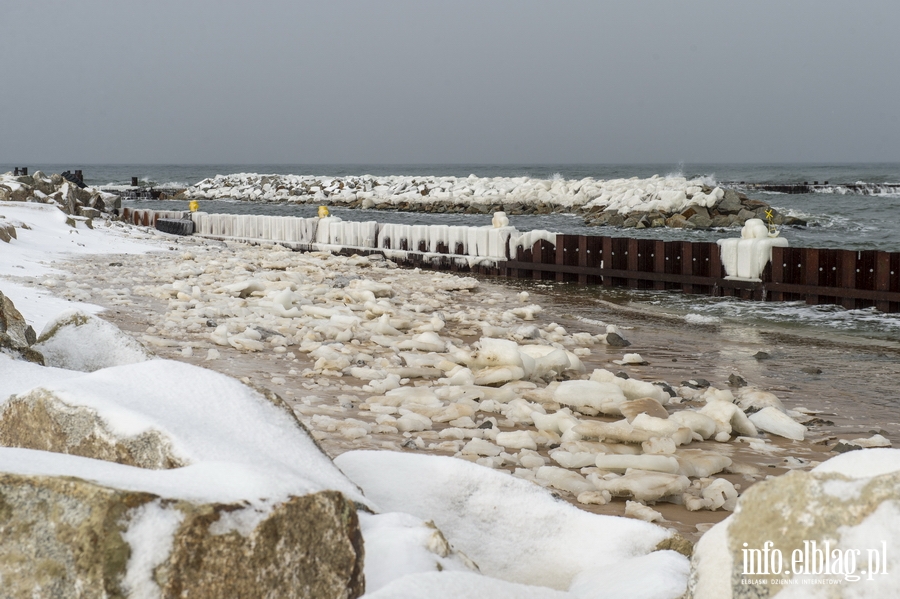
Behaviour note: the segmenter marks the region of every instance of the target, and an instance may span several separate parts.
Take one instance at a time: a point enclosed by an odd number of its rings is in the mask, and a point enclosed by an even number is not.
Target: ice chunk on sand
[[[628,500],[626,503],[625,516],[630,517],[649,522],[659,521],[663,519],[662,514],[637,501],[632,501]]]
[[[691,410],[681,410],[670,415],[668,418],[688,427],[694,432],[700,435],[703,439],[707,439],[713,436],[716,432],[717,425],[715,420],[707,415]]]
[[[769,406],[763,409],[750,415],[749,420],[758,428],[769,433],[784,437],[790,439],[800,441],[804,439],[806,428],[801,424],[793,420],[788,415],[774,407]]]
[[[612,496],[625,497],[630,497],[638,501],[657,501],[664,497],[682,494],[690,487],[691,483],[686,476],[676,474],[636,469],[630,469],[622,476],[610,478],[602,478],[595,474],[588,475],[588,480],[600,491],[608,491]]]
[[[679,469],[679,465],[677,460],[671,456],[646,454],[638,455],[608,455],[603,454],[596,456],[595,465],[602,470],[615,471],[624,471],[630,468],[675,474]]]
[[[553,399],[560,404],[571,406],[574,408],[583,410],[587,408],[594,413],[600,412],[608,414],[621,415],[618,405],[624,402],[626,398],[620,387],[612,383],[602,383],[594,381],[571,380],[561,382],[554,392]]]

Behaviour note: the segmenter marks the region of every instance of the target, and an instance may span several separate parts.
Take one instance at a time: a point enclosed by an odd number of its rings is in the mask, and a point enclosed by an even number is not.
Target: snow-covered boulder
[[[791,597],[893,597],[900,586],[900,526],[900,449],[865,449],[840,455],[821,464],[809,472],[796,471],[752,485],[740,498],[734,514],[708,531],[697,544],[692,559],[688,597],[692,599],[718,599],[724,597],[767,597],[789,589]]]
[[[13,393],[0,401],[0,475],[4,539],[0,551],[0,577],[9,596],[24,596],[38,586],[57,597],[181,597],[271,596],[284,597],[357,597],[364,591],[362,538],[355,505],[369,505],[367,498],[334,465],[277,396],[256,391],[227,376],[179,362],[154,360],[85,373],[37,366],[3,357],[3,391]]]
[[[45,327],[34,348],[45,356],[45,363],[49,366],[85,372],[91,372],[104,368],[146,361],[153,357],[141,344],[112,324],[96,316],[77,310],[70,310],[59,315]]]
[[[287,498],[263,509],[248,507],[244,501],[219,495],[212,489],[202,490],[203,484],[219,479],[252,480],[251,472],[230,470],[226,465],[191,470],[168,477],[155,477],[153,471],[46,452],[0,448],[0,496],[3,500],[3,542],[0,551],[0,569],[5,597],[30,597],[39,588],[43,597],[189,597],[206,598],[272,596],[289,598],[312,597],[357,597],[363,593],[361,533],[353,504],[338,491],[326,491]]]

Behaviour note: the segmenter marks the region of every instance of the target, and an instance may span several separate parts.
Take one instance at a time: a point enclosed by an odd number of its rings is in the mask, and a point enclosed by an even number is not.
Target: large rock
[[[900,526],[900,449],[870,449],[847,453],[823,463],[810,472],[796,471],[752,485],[740,499],[734,514],[708,531],[698,543],[692,558],[691,573],[687,597],[691,599],[756,598],[771,597],[790,587],[793,596],[826,597],[893,597],[900,586]],[[828,571],[815,553],[824,549],[828,543]]]
[[[359,490],[329,461],[280,398],[263,396],[229,377],[182,363],[152,360],[59,379],[0,401],[0,444],[19,446],[0,448],[0,574],[4,597],[30,597],[35,588],[52,597],[357,597],[364,592],[363,547],[355,506],[367,503]]]
[[[0,473],[0,515],[4,540],[0,547],[0,571],[5,599],[27,599],[38,596],[59,598],[156,597],[219,598],[223,597],[354,598],[363,594],[362,541],[355,508],[340,492],[328,491],[292,498],[272,508],[249,532],[233,526],[235,515],[250,510],[245,505],[195,502],[159,496],[149,492],[119,489],[72,477],[37,476]]]
[[[718,204],[716,208],[720,214],[737,214],[743,208],[743,204],[741,203],[741,199],[736,191],[732,190],[726,190],[724,197]]]
[[[0,414],[0,446],[33,449],[86,457],[151,469],[165,469],[185,466],[188,462],[181,456],[177,455],[169,438],[158,430],[150,429],[134,435],[118,435],[95,410],[85,406],[67,404],[54,393],[40,387],[29,392],[12,397],[3,405]]]
[[[29,361],[44,364],[44,359],[40,352],[30,347],[35,341],[35,333],[32,327],[26,323],[23,316],[15,307],[12,301],[0,291],[0,350]]]
[[[11,242],[11,240],[17,238],[15,227],[13,224],[0,220],[0,241],[7,243]]]

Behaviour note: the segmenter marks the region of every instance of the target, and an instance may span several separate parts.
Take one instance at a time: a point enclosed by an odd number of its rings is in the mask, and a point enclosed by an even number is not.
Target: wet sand
[[[836,440],[871,436],[875,431],[900,444],[900,407],[895,390],[900,388],[900,348],[887,343],[845,338],[810,338],[736,325],[689,325],[681,318],[606,302],[606,296],[621,302],[621,293],[605,294],[603,289],[525,281],[501,281],[482,278],[479,288],[466,297],[463,291],[458,298],[473,305],[488,302],[500,309],[522,306],[515,294],[526,289],[543,309],[532,324],[543,326],[555,321],[571,332],[603,333],[600,321],[619,325],[632,345],[624,349],[595,344],[582,360],[590,373],[595,368],[604,368],[647,381],[665,380],[674,387],[690,379],[705,378],[718,388],[728,388],[728,376],[737,373],[749,384],[777,394],[788,409],[804,408],[817,413],[809,423],[807,441],[796,442],[769,435],[770,449],[763,454],[738,441],[691,443],[691,448],[707,449],[731,456],[741,473],[720,473],[743,491],[756,481],[797,468],[806,469],[835,455],[830,451]],[[387,449],[449,455],[456,452],[438,437],[444,425],[435,423],[434,430],[401,434],[379,433],[352,440],[319,429],[311,421],[317,415],[374,422],[375,413],[357,408],[369,395],[359,389],[366,382],[348,377],[302,376],[313,362],[306,354],[247,353],[228,346],[215,346],[222,356],[207,362],[205,349],[185,358],[177,342],[166,348],[166,328],[160,325],[167,303],[140,287],[147,274],[148,263],[166,256],[104,256],[67,263],[63,268],[75,274],[75,280],[91,281],[77,298],[107,307],[102,316],[141,340],[150,332],[164,343],[150,347],[160,357],[181,360],[228,374],[282,395],[308,425],[326,452],[333,457],[352,449]],[[659,503],[650,506],[664,515],[662,525],[675,528],[693,542],[710,525],[727,517],[730,511],[688,511],[681,505]],[[600,506],[578,504],[570,492],[553,490],[558,496],[590,512],[623,516],[625,509],[624,498]],[[481,333],[467,329],[454,330],[450,324],[440,335],[466,343],[477,341]],[[626,353],[638,352],[649,364],[620,366],[611,363]],[[200,242],[188,239],[169,240],[167,244],[180,250]],[[125,298],[109,290],[127,282],[133,293]],[[822,374],[807,374],[801,369],[811,365],[822,369]],[[771,355],[767,360],[752,357],[761,350]],[[701,407],[702,402],[684,402],[683,406]],[[546,446],[538,452],[547,457]]]

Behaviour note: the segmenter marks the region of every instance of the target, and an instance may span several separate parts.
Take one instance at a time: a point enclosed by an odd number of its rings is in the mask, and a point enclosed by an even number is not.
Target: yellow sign
[[[774,215],[771,209],[766,209],[765,214],[766,214],[766,218],[771,221],[772,220],[774,219]]]
[[[318,207],[318,217],[320,218],[324,218],[329,216],[329,212],[328,207],[323,205]]]
[[[191,212],[195,212],[199,210],[199,204],[196,200],[192,200],[189,204],[189,209]]]

